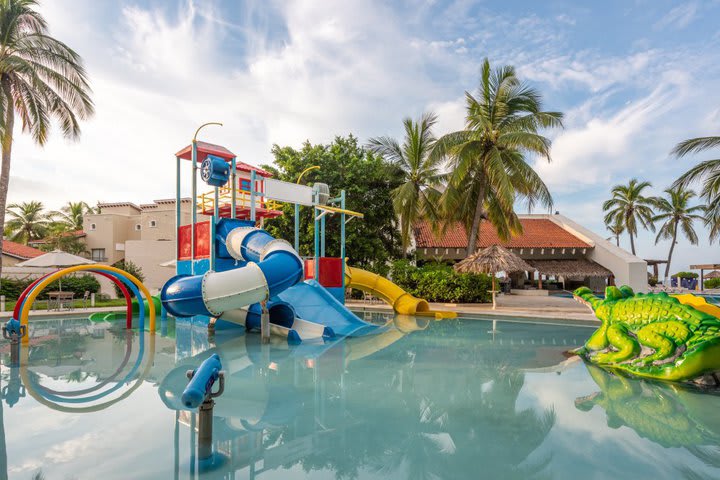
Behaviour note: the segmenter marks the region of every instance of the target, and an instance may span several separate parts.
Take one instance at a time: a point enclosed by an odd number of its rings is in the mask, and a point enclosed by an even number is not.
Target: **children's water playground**
[[[608,288],[603,297],[581,288],[574,295],[597,315],[598,322],[570,322],[565,319],[471,318],[432,309],[426,301],[407,294],[390,280],[347,264],[344,226],[351,221],[362,221],[363,213],[346,209],[346,194],[320,182],[309,186],[275,180],[241,163],[227,148],[195,140],[176,154],[177,240],[175,274],[155,297],[132,274],[101,264],[70,267],[41,277],[24,292],[3,332],[0,374],[0,479],[195,479],[301,479],[630,478],[720,478],[720,397],[717,393],[719,309],[698,296],[635,293],[626,288]],[[79,271],[106,277],[121,289],[127,307],[116,312],[35,316],[30,308],[42,290],[53,281]],[[352,311],[344,302],[349,288],[370,292],[393,307],[388,313]],[[283,202],[294,210],[295,239],[274,238],[263,228],[264,220],[280,215]],[[313,209],[314,256],[303,259],[299,252],[300,209]],[[340,224],[340,257],[325,256],[327,222]],[[181,213],[181,192],[188,182],[196,204],[187,220]],[[183,162],[190,162],[192,175],[183,178]]]

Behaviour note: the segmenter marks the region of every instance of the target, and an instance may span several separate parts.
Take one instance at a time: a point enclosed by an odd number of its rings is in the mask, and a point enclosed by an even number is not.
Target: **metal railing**
[[[198,195],[196,206],[199,212],[213,212],[215,205],[215,195],[214,191],[209,191]],[[219,210],[232,207],[232,190],[228,187],[219,187],[218,206]],[[255,208],[263,208],[269,210],[279,210],[281,203],[276,201],[264,198],[260,192],[256,192],[255,203]],[[236,200],[235,205],[238,210],[251,208],[251,192],[244,190],[236,190]]]

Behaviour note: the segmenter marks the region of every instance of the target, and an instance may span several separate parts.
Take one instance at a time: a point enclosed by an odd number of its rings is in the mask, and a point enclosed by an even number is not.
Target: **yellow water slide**
[[[346,286],[366,292],[370,293],[391,305],[396,313],[408,315],[431,316],[437,318],[452,318],[456,317],[456,312],[440,311],[431,310],[427,300],[416,298],[389,280],[377,274],[357,268],[346,266]]]
[[[716,317],[720,319],[720,307],[712,304],[707,303],[706,299],[701,296],[697,296],[693,294],[677,294],[673,296],[679,300],[682,304],[686,304],[691,306],[695,308],[695,309]]]

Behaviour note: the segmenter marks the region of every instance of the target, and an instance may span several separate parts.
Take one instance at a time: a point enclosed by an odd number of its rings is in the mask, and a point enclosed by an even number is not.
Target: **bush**
[[[491,278],[487,275],[482,274],[456,273],[450,266],[433,264],[419,268],[412,266],[407,260],[400,260],[393,263],[391,269],[391,280],[416,297],[423,298],[432,302],[477,303],[489,302],[491,298],[489,291],[491,287]]]
[[[706,280],[704,283],[704,287],[709,289],[720,288],[720,277]]]
[[[92,293],[97,293],[100,289],[100,284],[96,278],[90,274],[64,277],[61,279],[63,291],[74,293],[76,298],[81,298],[86,290]],[[8,278],[3,278],[0,284],[0,295],[5,295],[7,299],[17,299],[20,295],[35,279],[28,279],[20,280]],[[47,299],[47,292],[60,290],[60,281],[54,281],[47,286],[40,294],[38,298],[43,300]]]
[[[696,273],[690,272],[682,272],[682,271],[677,273],[672,277],[683,278],[688,278],[695,279],[699,277],[700,276]]]
[[[653,275],[649,275],[648,278],[648,284],[652,287],[656,286],[658,282],[658,280],[657,276]]]
[[[112,265],[114,267],[122,270],[136,277],[141,283],[145,278],[140,267],[130,261],[121,260]],[[114,284],[114,288],[117,296],[122,298],[122,292],[118,286]],[[130,295],[133,295],[132,291],[130,291]]]

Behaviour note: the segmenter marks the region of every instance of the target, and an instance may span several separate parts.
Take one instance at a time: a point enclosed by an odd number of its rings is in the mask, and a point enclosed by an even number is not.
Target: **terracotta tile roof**
[[[477,248],[485,248],[495,244],[508,248],[590,248],[591,246],[564,229],[550,220],[545,218],[539,219],[521,218],[520,221],[523,227],[523,233],[505,242],[500,241],[495,230],[490,223],[485,221],[481,223],[477,244]],[[414,233],[417,248],[467,248],[467,236],[464,226],[459,223],[449,227],[443,238],[438,238],[433,234],[430,222],[422,221],[414,225]]]
[[[7,240],[3,240],[2,253],[13,257],[20,258],[24,260],[34,258],[44,254],[45,252],[28,246]]]

